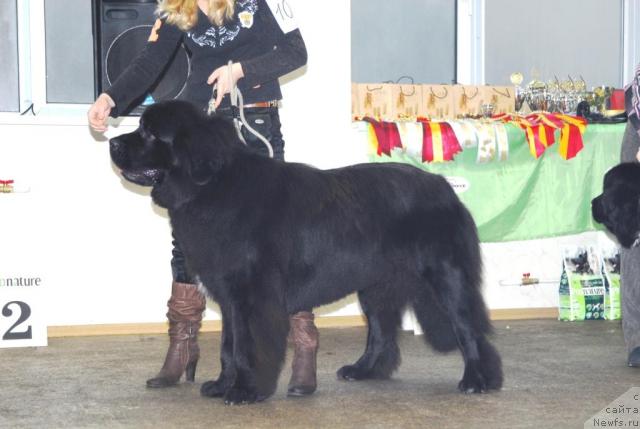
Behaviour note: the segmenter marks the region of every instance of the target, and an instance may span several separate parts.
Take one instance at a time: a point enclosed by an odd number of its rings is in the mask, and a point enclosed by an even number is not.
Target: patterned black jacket
[[[110,95],[117,105],[110,113],[114,117],[121,115],[151,87],[182,42],[190,57],[191,67],[185,88],[179,98],[193,102],[205,109],[211,96],[212,88],[206,82],[209,75],[216,69],[231,60],[242,64],[245,77],[238,81],[238,87],[242,92],[245,104],[282,99],[278,78],[306,64],[307,58],[306,48],[299,29],[284,33],[281,29],[265,0],[237,0],[233,19],[219,27],[212,24],[203,12],[199,10],[198,21],[193,28],[185,32],[161,19],[154,26],[155,36],[150,38],[143,50],[105,92]],[[229,104],[229,97],[224,96],[222,107]]]

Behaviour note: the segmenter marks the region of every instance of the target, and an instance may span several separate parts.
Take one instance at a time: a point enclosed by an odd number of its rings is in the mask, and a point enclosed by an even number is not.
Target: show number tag
[[[15,290],[5,290],[0,290],[0,348],[40,346],[47,346],[47,329],[40,317],[41,311],[40,300],[40,296],[34,292],[40,291],[27,289]]]
[[[291,0],[266,0],[267,3],[272,13],[275,18],[281,29],[285,34],[290,32],[298,28],[291,5]]]

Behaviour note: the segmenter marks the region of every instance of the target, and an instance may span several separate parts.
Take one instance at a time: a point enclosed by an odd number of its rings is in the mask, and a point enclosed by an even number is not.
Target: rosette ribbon
[[[0,193],[9,193],[13,192],[13,190],[14,180],[0,180]]]
[[[457,153],[461,152],[462,148],[451,125],[446,122],[433,122],[422,119],[419,119],[423,126],[423,135],[422,158],[422,162],[440,162],[451,161]]]
[[[564,123],[561,133],[559,151],[560,155],[563,159],[568,160],[576,156],[583,148],[583,137],[586,127],[586,120],[583,118],[566,115],[557,115]]]
[[[362,119],[370,124],[369,129],[368,137],[370,145],[375,151],[378,156],[383,154],[390,155],[393,148],[402,148],[402,143],[396,122],[378,121],[370,117],[366,117]]]
[[[516,122],[525,132],[525,136],[531,153],[536,159],[540,157],[548,147],[555,143],[555,130],[562,127],[562,122],[549,115],[541,113],[529,115],[523,118],[516,118]]]
[[[559,153],[562,158],[566,160],[573,158],[583,149],[583,135],[586,128],[586,121],[582,118],[572,116],[563,114],[539,113],[535,113],[524,117],[518,116],[506,115],[506,114],[494,116],[493,119],[498,121],[514,123],[524,130],[527,143],[533,157],[537,159],[542,155],[547,148],[555,143],[555,130],[560,129],[560,138]]]

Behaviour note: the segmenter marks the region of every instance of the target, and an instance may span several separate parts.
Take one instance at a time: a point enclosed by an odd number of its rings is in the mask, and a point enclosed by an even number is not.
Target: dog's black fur
[[[389,163],[359,165],[324,171],[306,165],[277,161],[253,153],[239,141],[231,124],[225,119],[205,116],[186,102],[172,101],[152,105],[143,113],[138,130],[110,140],[111,158],[128,181],[151,187],[154,202],[168,210],[174,232],[189,265],[221,309],[223,326],[221,353],[222,370],[218,379],[204,383],[200,391],[206,396],[224,396],[226,403],[243,403],[262,399],[273,393],[285,354],[289,314],[333,302],[356,291],[369,328],[365,352],[355,364],[341,367],[338,377],[348,380],[389,377],[401,362],[396,337],[404,307],[412,307],[429,343],[439,352],[460,348],[466,365],[459,389],[468,393],[500,388],[503,381],[500,356],[486,338],[491,326],[481,293],[481,260],[476,225],[445,179],[407,165]]]
[[[605,175],[603,183],[603,193],[592,200],[592,213],[594,220],[604,225],[617,239],[623,247],[630,248],[640,236],[640,163],[622,163],[609,170]]]

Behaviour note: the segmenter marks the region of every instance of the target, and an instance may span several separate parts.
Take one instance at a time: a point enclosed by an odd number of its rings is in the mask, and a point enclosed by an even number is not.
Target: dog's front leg
[[[221,371],[218,379],[205,382],[201,387],[201,395],[208,397],[219,397],[223,396],[233,383],[236,374],[235,367],[233,360],[233,337],[232,322],[228,311],[225,307],[221,307],[222,319],[222,324],[221,347],[220,351]]]
[[[221,357],[222,370],[219,379],[203,384],[201,391],[204,396],[223,396],[226,404],[250,403],[263,400],[273,394],[277,387],[277,380],[285,358],[287,334],[289,330],[288,313],[277,292],[273,287],[255,282],[253,288],[229,287],[224,289],[233,293],[220,294],[215,297],[222,311],[223,327]]]
[[[224,393],[224,402],[229,405],[254,403],[258,398],[258,394],[255,373],[255,353],[253,340],[249,328],[247,317],[247,313],[241,309],[242,304],[233,306],[230,317],[233,341],[232,342],[232,365],[234,369],[235,377],[232,384]]]

